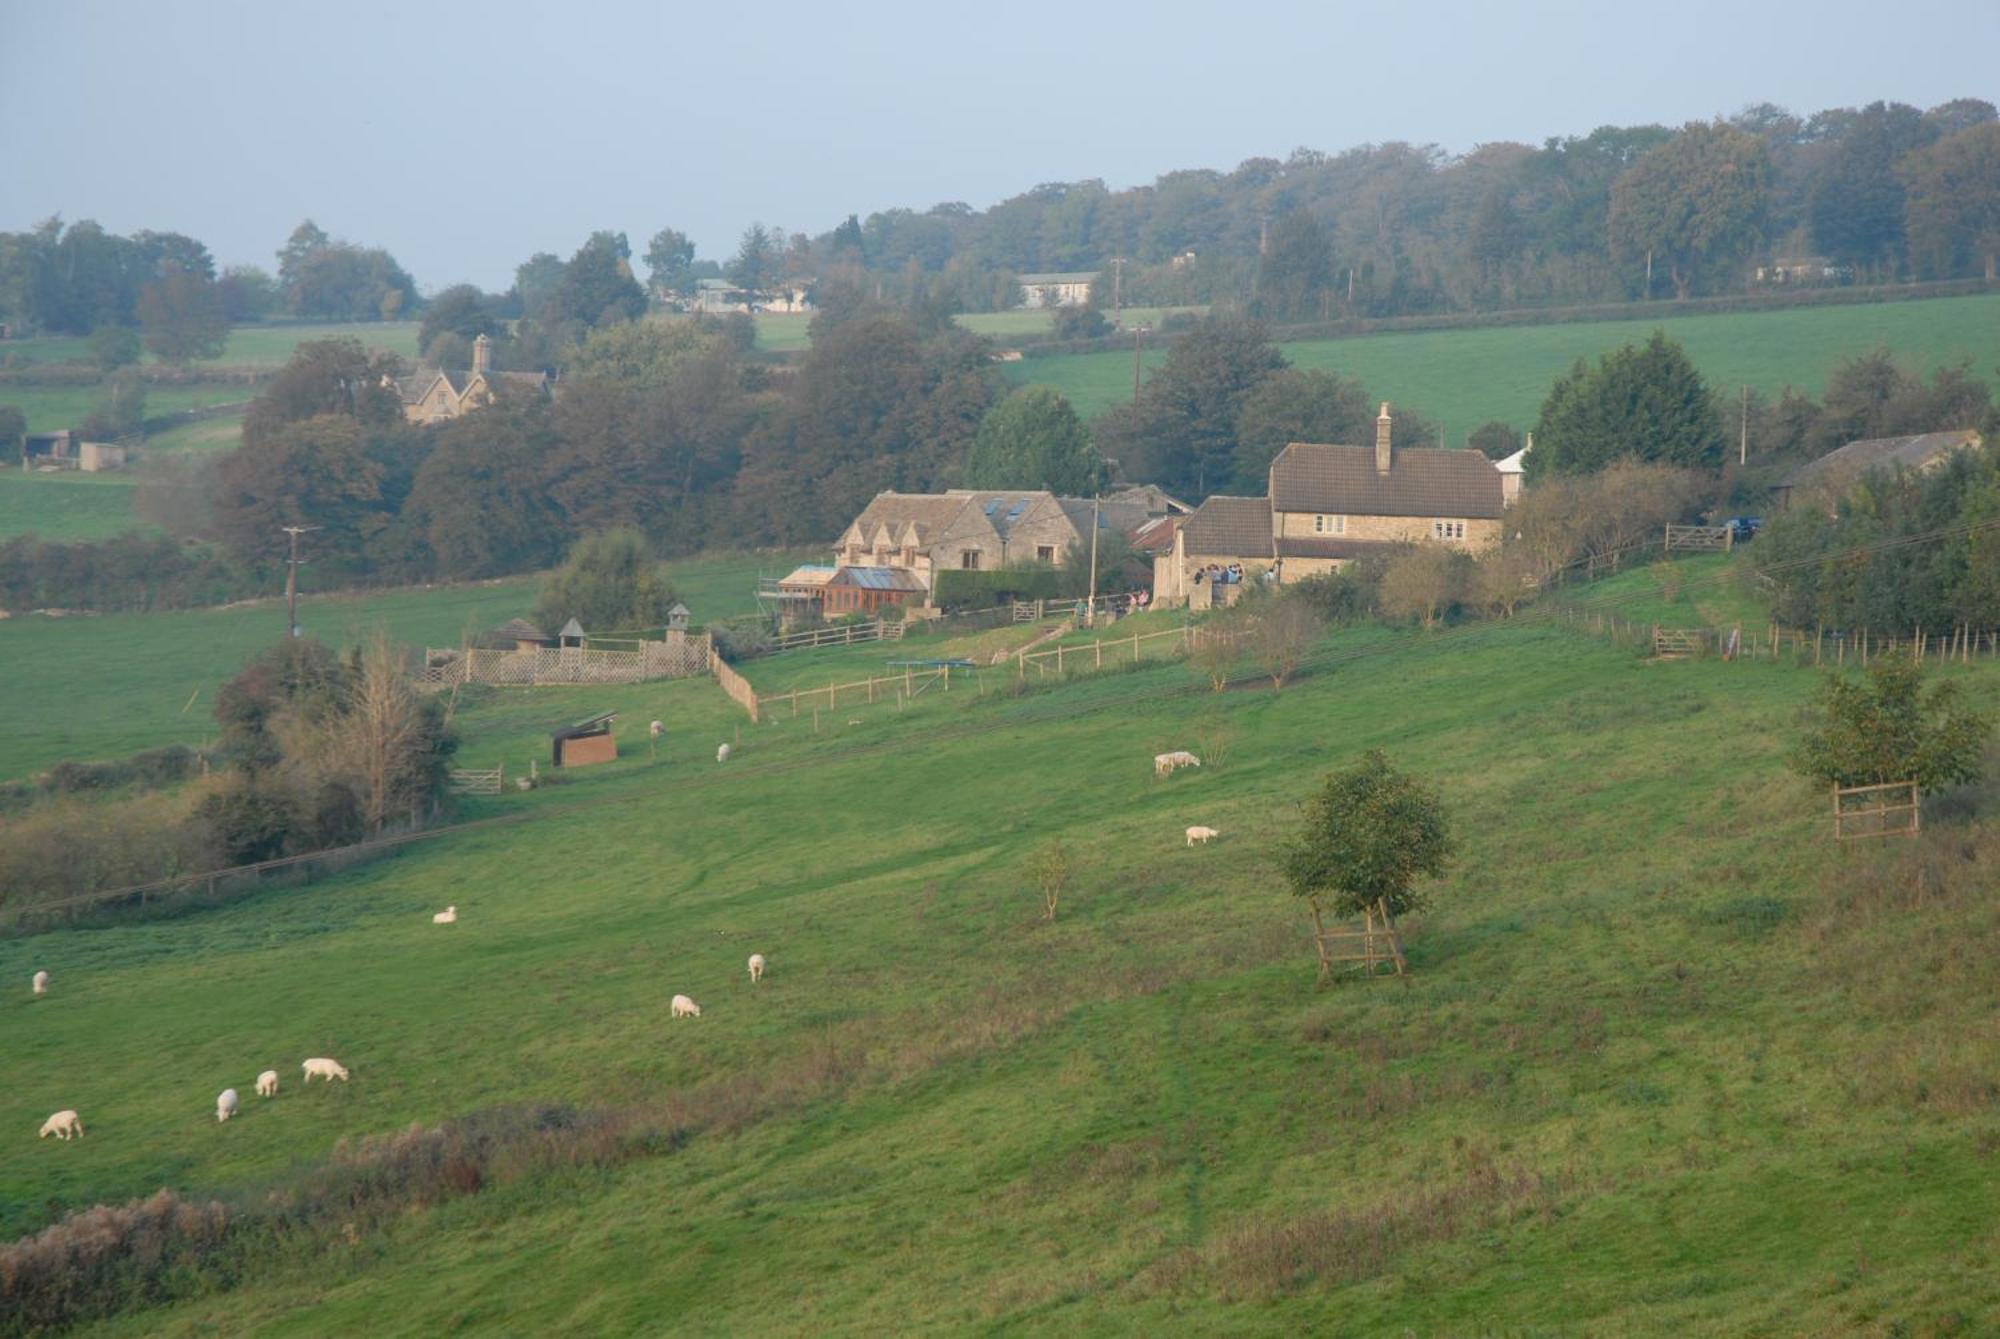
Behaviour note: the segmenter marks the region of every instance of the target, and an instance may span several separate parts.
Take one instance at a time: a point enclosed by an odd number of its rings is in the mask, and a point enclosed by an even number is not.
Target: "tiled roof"
[[[1359,558],[1374,555],[1386,556],[1397,553],[1408,546],[1390,541],[1376,541],[1330,537],[1281,537],[1275,542],[1278,557],[1305,557],[1335,559]]]
[[[854,523],[860,527],[863,545],[872,543],[877,527],[886,524],[893,535],[900,535],[906,525],[915,524],[921,542],[929,542],[950,525],[968,504],[970,495],[904,494],[884,492],[875,496]]]
[[[1395,451],[1388,474],[1376,471],[1374,448],[1292,443],[1277,456],[1271,468],[1272,505],[1276,510],[1367,516],[1402,516],[1498,519],[1503,513],[1501,478],[1493,463],[1477,451],[1430,448],[1405,448]]]
[[[1178,513],[1149,519],[1129,532],[1127,538],[1137,551],[1153,554],[1171,552],[1175,533],[1186,518]]]
[[[1858,474],[1870,468],[1899,466],[1918,469],[1950,451],[1978,445],[1981,439],[1978,431],[1967,429],[1851,442],[1796,469],[1785,480],[1785,485],[1800,485],[1831,473]]]
[[[1243,557],[1273,557],[1270,499],[1216,495],[1209,498],[1182,522],[1183,552],[1192,555]]]

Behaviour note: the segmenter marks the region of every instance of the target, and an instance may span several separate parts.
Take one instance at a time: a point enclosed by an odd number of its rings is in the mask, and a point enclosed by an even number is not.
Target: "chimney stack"
[[[1378,474],[1387,475],[1392,467],[1392,457],[1391,436],[1392,422],[1387,401],[1383,402],[1376,423],[1375,461]]]
[[[472,355],[472,372],[477,373],[486,373],[489,367],[491,342],[487,334],[481,333],[474,339]]]

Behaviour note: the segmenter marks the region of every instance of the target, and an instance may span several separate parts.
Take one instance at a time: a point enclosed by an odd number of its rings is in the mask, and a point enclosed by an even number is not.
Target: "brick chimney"
[[[491,342],[486,334],[482,333],[473,341],[472,356],[472,372],[477,373],[484,373],[489,370]]]
[[[1393,459],[1391,440],[1392,423],[1388,402],[1383,402],[1376,422],[1375,461],[1378,474],[1387,475],[1391,470]]]

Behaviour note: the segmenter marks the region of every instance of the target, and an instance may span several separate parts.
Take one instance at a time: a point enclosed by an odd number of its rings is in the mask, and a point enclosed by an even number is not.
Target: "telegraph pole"
[[[1747,464],[1747,401],[1748,389],[1747,384],[1742,387],[1740,432],[1739,443],[1739,467]]]
[[[1100,498],[1094,491],[1093,501],[1090,570],[1086,612],[1086,627],[1094,627],[1095,601],[1095,587],[1096,581]]]
[[[1134,327],[1135,346],[1133,376],[1133,402],[1137,403],[1140,393],[1141,361],[1141,353],[1144,334],[1147,328],[1142,325]]]
[[[286,588],[288,611],[288,637],[296,638],[301,634],[296,615],[297,573],[301,560],[299,556],[299,535],[320,529],[320,527],[284,526],[281,530],[289,536],[288,570]]]
[[[1126,261],[1124,257],[1113,258],[1110,262],[1114,269],[1114,322],[1122,324],[1122,270]]]

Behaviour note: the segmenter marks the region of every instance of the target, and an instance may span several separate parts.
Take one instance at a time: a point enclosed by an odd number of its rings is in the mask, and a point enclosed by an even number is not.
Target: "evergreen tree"
[[[965,479],[969,487],[996,489],[1047,489],[1064,495],[1089,495],[1101,488],[1107,476],[1104,464],[1091,443],[1089,433],[1068,401],[1050,387],[1030,387],[1017,391],[987,412],[973,441]]]
[[[1711,392],[1680,346],[1657,330],[1644,346],[1627,346],[1605,355],[1594,369],[1579,360],[1568,374],[1557,381],[1543,405],[1536,429],[1536,447],[1524,463],[1532,476],[1591,473],[1622,457],[1699,469],[1719,466],[1725,446],[1724,426]]]

